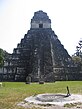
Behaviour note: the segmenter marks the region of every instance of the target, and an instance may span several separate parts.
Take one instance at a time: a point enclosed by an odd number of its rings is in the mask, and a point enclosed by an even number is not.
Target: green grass
[[[69,86],[70,92],[70,93],[81,94],[82,94],[82,82],[80,81],[57,81],[59,82],[51,83],[40,84],[36,83],[26,84],[23,82],[3,82],[3,87],[0,87],[0,109],[23,109],[22,107],[18,107],[17,104],[18,103],[24,100],[24,98],[28,97],[28,96],[44,93],[67,93],[66,87]],[[35,109],[34,107],[33,109]]]

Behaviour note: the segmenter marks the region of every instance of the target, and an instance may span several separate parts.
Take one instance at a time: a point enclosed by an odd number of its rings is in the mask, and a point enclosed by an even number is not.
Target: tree
[[[78,44],[78,46],[76,46],[76,53],[74,53],[74,56],[73,54],[72,59],[77,66],[81,68],[82,68],[82,40],[80,40]]]
[[[9,53],[8,53],[4,50],[0,48],[0,67],[2,67],[4,63],[4,59],[7,58]]]
[[[76,56],[78,56],[82,58],[82,40],[80,40],[78,44],[78,46],[76,46]]]
[[[4,54],[3,50],[0,48],[0,67],[2,67],[3,66]]]
[[[75,64],[77,64],[81,63],[81,57],[78,56],[74,56],[73,54],[72,59],[73,60]]]

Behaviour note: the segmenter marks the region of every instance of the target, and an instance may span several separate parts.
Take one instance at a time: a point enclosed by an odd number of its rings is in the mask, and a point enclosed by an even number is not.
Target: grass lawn
[[[18,107],[17,104],[18,103],[24,100],[24,98],[25,98],[29,96],[38,94],[43,93],[67,93],[66,87],[69,86],[70,92],[73,93],[78,94],[82,94],[82,82],[80,81],[58,81],[54,83],[53,83],[38,84],[38,83],[25,84],[24,82],[3,82],[3,87],[0,87],[0,109],[23,109],[22,107]],[[34,107],[33,109],[35,109]]]

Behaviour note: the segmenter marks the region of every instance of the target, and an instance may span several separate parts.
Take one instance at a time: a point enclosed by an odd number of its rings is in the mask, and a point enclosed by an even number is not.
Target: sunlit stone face
[[[35,11],[33,18],[31,20],[31,28],[51,28],[51,21],[47,15],[48,14],[42,11],[37,11],[36,13]]]

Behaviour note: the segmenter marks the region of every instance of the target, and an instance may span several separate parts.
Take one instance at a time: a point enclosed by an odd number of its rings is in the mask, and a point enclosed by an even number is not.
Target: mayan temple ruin
[[[25,79],[30,77],[32,82],[37,82],[41,80],[46,82],[50,82],[58,80],[74,80],[78,78],[77,70],[73,64],[72,60],[70,56],[67,51],[61,43],[54,31],[52,30],[51,25],[51,21],[46,13],[42,11],[37,11],[36,13],[35,11],[33,18],[31,19],[30,30],[28,30],[27,34],[25,34],[23,39],[17,44],[17,48],[14,48],[13,53],[11,54],[5,59],[3,71],[3,79],[10,81],[25,81],[27,80]]]

